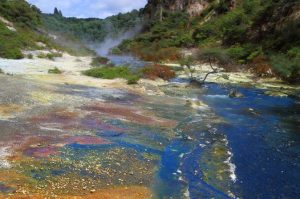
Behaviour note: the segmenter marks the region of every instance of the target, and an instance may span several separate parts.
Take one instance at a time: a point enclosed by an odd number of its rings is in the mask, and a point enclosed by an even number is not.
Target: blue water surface
[[[251,88],[235,87],[226,87],[215,84],[207,84],[207,94],[199,97],[212,107],[217,114],[225,119],[227,123],[217,127],[220,131],[226,135],[233,153],[233,162],[236,166],[237,184],[239,188],[238,195],[244,198],[296,198],[300,195],[300,191],[299,187],[300,183],[300,125],[300,105],[298,101],[288,97],[274,97],[265,95],[263,90]],[[232,99],[226,96],[231,89],[236,89],[245,96],[242,98]]]

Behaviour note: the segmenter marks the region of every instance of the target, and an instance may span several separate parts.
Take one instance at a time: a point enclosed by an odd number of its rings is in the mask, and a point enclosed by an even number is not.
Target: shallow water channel
[[[173,81],[158,88],[165,95],[144,95],[115,88],[105,88],[66,83],[62,84],[55,83],[47,84],[25,76],[14,76],[0,75],[0,90],[0,196],[30,196],[38,198],[43,196],[54,197],[80,196],[94,198],[112,198],[120,196],[131,198],[296,198],[300,193],[300,133],[300,101],[287,97],[275,97],[267,96],[264,91],[259,89],[209,83],[200,88],[189,87],[182,81]],[[228,93],[233,88],[242,93],[245,97],[235,99],[229,98]]]

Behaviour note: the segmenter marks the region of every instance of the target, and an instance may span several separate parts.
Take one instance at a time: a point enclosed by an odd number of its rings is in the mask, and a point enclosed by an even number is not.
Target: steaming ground
[[[95,50],[98,55],[103,56],[107,56],[110,52],[111,49],[119,45],[123,41],[127,39],[133,38],[136,35],[142,30],[142,25],[140,25],[128,31],[124,32],[121,33],[116,36],[107,36],[104,41],[98,44],[88,44],[88,45],[91,49]]]

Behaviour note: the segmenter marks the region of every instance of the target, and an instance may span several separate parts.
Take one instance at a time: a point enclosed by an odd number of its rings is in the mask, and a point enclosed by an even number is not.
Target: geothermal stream
[[[20,73],[14,76],[0,75],[0,125],[1,129],[0,154],[0,198],[28,196],[34,198],[54,197],[67,198],[74,196],[86,198],[240,198],[271,198],[275,196],[282,198],[296,198],[300,193],[299,187],[300,175],[300,136],[299,132],[300,106],[299,101],[288,97],[273,97],[266,95],[264,90],[246,87],[208,83],[201,88],[188,87],[184,79],[177,79],[161,85],[147,84],[143,82],[135,86],[128,86],[121,80],[101,80],[82,76],[77,73],[65,73],[61,75],[37,74]],[[227,96],[232,87],[242,93],[245,97],[232,99]],[[125,57],[110,58],[115,62]]]

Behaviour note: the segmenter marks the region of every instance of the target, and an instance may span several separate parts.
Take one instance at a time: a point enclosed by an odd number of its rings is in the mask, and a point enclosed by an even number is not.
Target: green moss
[[[56,67],[53,69],[49,69],[48,72],[50,74],[60,74],[63,72]]]
[[[203,153],[200,160],[198,162],[202,172],[203,172],[203,177],[204,181],[211,185],[218,188],[220,190],[228,190],[230,178],[230,169],[226,161],[228,158],[227,147],[222,143],[218,141],[216,141],[213,145],[206,149]]]

